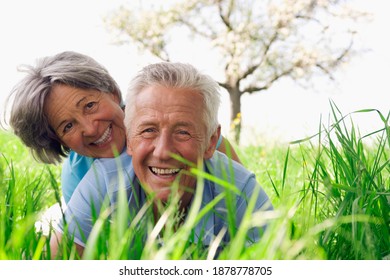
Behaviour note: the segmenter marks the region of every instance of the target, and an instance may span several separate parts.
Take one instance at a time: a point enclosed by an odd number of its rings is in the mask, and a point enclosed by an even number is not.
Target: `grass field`
[[[237,148],[244,165],[255,173],[259,182],[269,195],[275,208],[271,215],[247,215],[241,228],[234,232],[232,242],[226,246],[218,256],[219,259],[271,259],[282,260],[299,259],[361,260],[374,259],[390,259],[390,140],[389,113],[383,114],[374,110],[363,110],[344,117],[333,105],[334,123],[325,127],[321,125],[317,134],[311,138],[284,145],[280,144],[273,147],[257,146]],[[37,164],[24,146],[11,134],[0,131],[1,150],[0,159],[0,259],[47,259],[51,257],[46,234],[35,227],[43,211],[60,201],[61,189],[59,184],[60,167]],[[126,222],[128,213],[122,200],[110,223],[105,213],[98,217],[96,229],[87,244],[84,258],[93,259],[206,259],[216,257],[214,247],[202,248],[191,242],[193,225],[203,213],[193,211],[183,225],[178,230],[174,223],[175,203],[166,206],[164,223],[158,227],[144,221],[141,215],[134,217],[130,225]],[[358,125],[350,121],[355,114],[373,114],[383,122],[383,127],[366,135],[359,135]],[[259,242],[249,247],[245,246],[245,232],[251,227],[265,222],[269,224],[267,230]],[[62,259],[78,259],[72,246],[64,242]],[[140,237],[147,235],[144,243]]]

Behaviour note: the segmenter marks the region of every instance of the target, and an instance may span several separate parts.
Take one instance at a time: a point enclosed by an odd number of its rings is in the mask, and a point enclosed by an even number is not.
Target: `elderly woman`
[[[63,165],[62,174],[62,190],[65,201],[69,201],[76,187],[89,169],[95,158],[110,158],[122,152],[125,147],[126,139],[123,121],[124,117],[124,105],[119,87],[106,69],[92,58],[82,54],[68,51],[40,59],[35,67],[31,66],[25,66],[26,77],[12,90],[9,100],[13,99],[10,116],[10,124],[16,134],[32,151],[36,159],[45,163],[60,163],[63,157],[67,157]],[[228,150],[234,160],[240,161],[233,149]],[[223,140],[219,148],[225,152],[226,145]]]

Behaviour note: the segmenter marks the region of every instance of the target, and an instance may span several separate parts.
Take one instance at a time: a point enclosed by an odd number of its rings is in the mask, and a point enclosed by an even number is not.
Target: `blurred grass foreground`
[[[133,217],[129,225],[123,216],[128,214],[125,201],[120,200],[116,212],[109,218],[105,211],[99,216],[83,257],[89,259],[260,259],[276,260],[313,259],[344,260],[375,260],[390,259],[390,131],[389,122],[390,112],[383,113],[376,110],[362,110],[343,116],[336,106],[332,104],[333,124],[320,124],[318,133],[312,137],[284,145],[280,144],[274,147],[256,146],[237,148],[244,165],[255,173],[258,181],[269,195],[275,208],[269,215],[254,214],[246,216],[240,228],[231,232],[233,240],[217,253],[218,235],[210,246],[205,248],[192,241],[194,223],[207,211],[212,211],[212,205],[202,212],[190,211],[190,217],[179,228],[175,227],[175,200],[165,207],[163,218],[156,226],[145,221],[140,213]],[[50,207],[59,219],[64,205],[61,200],[60,167],[37,164],[24,146],[10,132],[0,131],[1,150],[0,155],[0,259],[25,260],[35,259],[39,260],[51,258],[49,243],[50,233]],[[360,135],[358,127],[353,121],[353,115],[373,114],[383,122],[383,127],[364,135]],[[246,247],[246,230],[265,223],[270,224],[259,242]],[[64,240],[61,259],[79,259],[70,239]]]

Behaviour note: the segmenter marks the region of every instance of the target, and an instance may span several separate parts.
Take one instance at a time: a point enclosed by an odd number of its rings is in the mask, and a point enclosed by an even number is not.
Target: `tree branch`
[[[316,63],[315,66],[324,72],[329,78],[329,79],[333,81],[334,79],[335,81],[334,77],[330,71],[331,70],[329,70],[324,66],[319,63]]]
[[[210,31],[210,33],[203,32],[190,22],[182,18],[178,19],[178,23],[179,22],[186,26],[194,33],[202,37],[207,38],[211,40],[213,40],[219,36],[210,28],[208,28],[208,31]]]
[[[349,44],[347,48],[343,50],[343,51],[336,59],[333,63],[333,66],[337,66],[344,57],[348,54],[349,54],[352,48],[354,42],[354,38],[353,34],[354,36],[353,32],[351,35],[351,39]]]
[[[261,56],[262,60],[258,63],[253,65],[246,70],[239,78],[239,80],[245,79],[248,76],[252,74],[253,74],[254,71],[261,66],[268,53],[270,49],[272,44],[274,43],[278,36],[278,34],[275,30],[275,32],[271,39],[265,47],[263,52]]]
[[[256,92],[262,91],[267,89],[275,82],[281,78],[288,75],[292,72],[293,68],[290,68],[281,73],[277,75],[276,75],[263,86],[249,86],[243,89],[242,92],[243,93],[248,93],[250,94]]]
[[[351,40],[347,48],[345,48],[339,56],[331,62],[331,64],[329,68],[327,68],[319,62],[315,64],[316,67],[320,69],[326,74],[328,75],[328,76],[331,80],[335,80],[335,79],[331,72],[331,69],[337,67],[338,65],[343,59],[345,57],[349,54],[353,46],[354,41],[353,37],[353,33],[351,39]]]
[[[226,15],[223,14],[222,7],[222,0],[219,0],[218,3],[219,16],[222,20],[222,21],[227,28],[228,31],[232,31],[233,29],[233,28],[230,22],[230,16],[233,9],[234,3],[234,1],[232,0],[230,1],[229,8]]]

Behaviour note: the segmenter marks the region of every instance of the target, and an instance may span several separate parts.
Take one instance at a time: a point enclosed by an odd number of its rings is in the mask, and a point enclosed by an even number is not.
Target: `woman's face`
[[[53,87],[51,93],[46,97],[44,109],[49,121],[49,125],[53,128],[63,145],[82,155],[97,158],[104,158],[113,157],[116,152],[120,153],[124,148],[126,141],[125,127],[123,123],[124,117],[124,113],[119,103],[119,99],[117,95],[109,93],[104,93],[97,90],[75,88],[67,85],[60,84]]]

